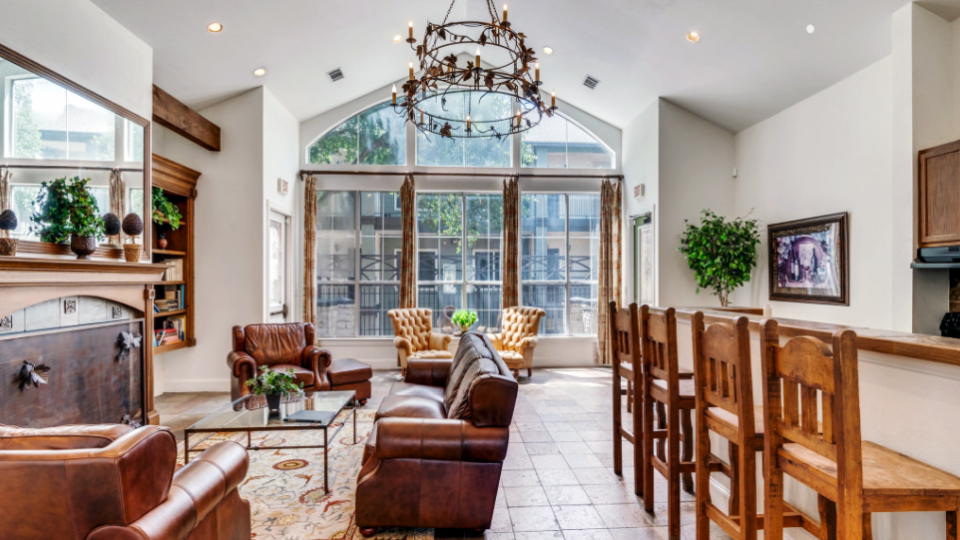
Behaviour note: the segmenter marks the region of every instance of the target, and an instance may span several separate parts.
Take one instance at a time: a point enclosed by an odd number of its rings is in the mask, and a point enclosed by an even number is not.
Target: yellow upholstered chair
[[[451,340],[451,336],[432,331],[432,309],[409,308],[389,310],[388,315],[393,325],[394,333],[394,345],[398,350],[398,357],[400,366],[405,372],[408,358],[431,359],[453,359],[453,354],[448,350]]]
[[[538,334],[540,322],[545,315],[545,310],[533,307],[508,307],[503,310],[501,332],[487,335],[506,364],[513,372],[515,377],[519,376],[519,369],[526,369],[528,377],[532,376],[533,356],[534,349],[538,343]]]

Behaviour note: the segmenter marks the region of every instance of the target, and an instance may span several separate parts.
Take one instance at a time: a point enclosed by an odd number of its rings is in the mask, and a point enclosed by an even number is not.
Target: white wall
[[[734,295],[735,305],[763,306],[769,302],[768,251],[766,225],[845,211],[850,213],[850,307],[789,302],[771,302],[774,314],[783,317],[888,329],[892,328],[893,231],[890,225],[892,169],[892,59],[888,57],[814,96],[736,135],[736,164],[740,175],[734,182],[736,213],[758,218],[764,226],[758,264],[751,281]]]
[[[624,225],[623,248],[624,257],[623,262],[625,289],[625,300],[631,302],[636,300],[634,268],[635,250],[633,234],[633,218],[649,213],[658,218],[656,210],[658,204],[660,175],[659,166],[659,133],[660,105],[659,100],[647,108],[623,130],[623,144],[622,148],[624,181],[623,192]],[[642,186],[642,195],[634,195],[637,186]],[[659,290],[655,283],[654,291]],[[654,272],[655,278],[660,273]],[[655,220],[653,225],[658,228]]]
[[[153,52],[150,47],[88,0],[4,0],[0,20],[0,43],[86,88],[147,119],[152,117]]]

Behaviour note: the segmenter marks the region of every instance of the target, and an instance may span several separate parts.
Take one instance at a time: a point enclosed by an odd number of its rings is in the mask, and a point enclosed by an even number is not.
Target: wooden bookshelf
[[[163,300],[167,287],[175,287],[181,291],[181,301],[182,309],[154,313],[154,330],[163,329],[165,322],[173,318],[184,318],[183,340],[154,347],[154,354],[158,355],[196,345],[195,326],[194,279],[194,232],[190,224],[195,223],[194,215],[195,201],[197,194],[196,186],[201,173],[155,154],[153,158],[152,177],[153,187],[162,189],[166,198],[176,205],[182,217],[179,228],[174,232],[165,218],[162,223],[153,223],[152,238],[152,252],[153,262],[161,264],[171,261],[180,261],[182,265],[182,277],[178,280],[167,281],[155,287],[157,299]],[[158,234],[164,234],[168,243],[165,249],[159,249]]]

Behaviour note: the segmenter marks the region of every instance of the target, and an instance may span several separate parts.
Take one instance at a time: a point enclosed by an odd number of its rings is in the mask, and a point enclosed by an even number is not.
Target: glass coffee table
[[[334,422],[344,409],[350,411],[348,415],[353,417],[353,441],[356,445],[356,404],[354,391],[325,391],[321,392],[305,392],[281,402],[279,417],[270,418],[265,396],[249,395],[224,406],[184,430],[184,462],[189,463],[191,452],[199,452],[196,447],[218,432],[245,432],[247,436],[246,448],[250,450],[324,448],[324,490],[329,493],[328,478],[328,456],[329,440],[335,437],[346,424],[346,419],[338,426],[334,426]],[[311,431],[323,431],[323,444],[291,446],[252,446],[252,432],[288,431],[288,430]],[[301,410],[324,412],[326,418],[319,422],[287,421],[288,417]],[[191,445],[190,436],[202,433],[209,434]],[[332,433],[327,432],[332,427]]]

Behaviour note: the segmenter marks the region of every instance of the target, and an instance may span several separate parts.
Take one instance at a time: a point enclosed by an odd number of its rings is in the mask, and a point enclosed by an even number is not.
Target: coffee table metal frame
[[[184,464],[190,463],[190,452],[201,452],[206,449],[195,449],[201,444],[216,433],[227,432],[247,432],[246,450],[285,449],[315,449],[324,448],[324,487],[325,493],[329,493],[328,462],[329,440],[336,437],[347,423],[345,419],[329,436],[328,431],[330,424],[325,425],[300,422],[284,426],[282,422],[276,425],[237,427],[222,427],[196,428],[192,426],[184,429]],[[291,430],[323,430],[324,445],[261,446],[252,446],[252,432],[290,431]],[[356,411],[359,407],[357,403],[355,392],[351,391],[354,395],[334,416],[334,420],[345,410],[350,410],[348,416],[352,416],[353,424],[353,444],[357,443]],[[206,436],[192,446],[190,444],[190,434],[210,433]],[[251,398],[250,394],[230,404],[232,406]],[[198,423],[221,411],[218,410],[198,421]]]

